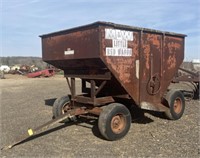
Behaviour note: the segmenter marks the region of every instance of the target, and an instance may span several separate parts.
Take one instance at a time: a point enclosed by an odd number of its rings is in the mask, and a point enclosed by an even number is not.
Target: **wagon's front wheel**
[[[130,128],[131,122],[131,116],[129,111],[124,105],[117,103],[113,103],[104,107],[99,117],[98,123],[98,127],[101,134],[108,140],[116,140],[120,139],[125,136],[128,132]]]
[[[72,104],[71,106],[70,98],[68,96],[64,96],[60,98],[58,98],[56,99],[53,105],[53,109],[52,110],[54,119],[55,118],[56,118],[65,113],[69,110],[72,109]],[[62,120],[62,124],[64,122],[68,122],[71,120],[67,119],[63,121]]]

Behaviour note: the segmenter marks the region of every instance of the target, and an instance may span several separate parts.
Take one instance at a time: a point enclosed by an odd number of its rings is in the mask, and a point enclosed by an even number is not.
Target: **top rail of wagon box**
[[[138,31],[149,32],[168,35],[181,37],[185,37],[188,35],[177,33],[165,31],[162,31],[154,29],[151,29],[139,27],[124,25],[118,24],[107,22],[98,21],[98,22],[93,23],[86,25],[81,26],[72,28],[50,33],[42,35],[39,36],[43,38],[43,37],[54,36],[59,35],[71,32],[78,30],[80,31],[81,29],[92,28],[100,26],[104,26],[113,27],[119,29],[124,29],[134,31]]]

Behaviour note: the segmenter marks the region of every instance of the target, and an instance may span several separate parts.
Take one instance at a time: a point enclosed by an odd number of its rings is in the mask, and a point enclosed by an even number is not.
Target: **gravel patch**
[[[200,106],[200,102],[197,100],[186,101],[186,107],[184,115],[180,120],[172,121],[162,118],[161,114],[145,111],[145,116],[137,120],[133,121],[129,132],[123,139],[116,141],[107,141],[103,139],[98,130],[97,122],[90,122],[66,125],[59,124],[44,134],[36,138],[16,146],[10,150],[1,151],[1,157],[74,157],[145,157],[161,158],[165,157],[169,158],[182,157],[192,157],[196,158],[200,157]],[[0,80],[1,91],[0,95],[1,99],[0,110],[0,147],[10,144],[14,141],[29,128],[34,128],[50,120],[52,116],[52,103],[57,98],[68,94],[69,92],[65,78],[60,76],[49,78],[42,78],[28,79],[25,77],[17,77],[7,75],[5,80]]]

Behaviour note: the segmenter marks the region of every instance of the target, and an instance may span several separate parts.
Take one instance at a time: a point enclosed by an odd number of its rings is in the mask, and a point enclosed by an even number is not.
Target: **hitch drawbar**
[[[52,120],[51,120],[44,124],[34,129],[28,129],[27,133],[26,133],[19,138],[18,140],[11,144],[2,148],[1,149],[1,150],[5,150],[10,149],[15,146],[23,142],[24,141],[25,141],[32,137],[37,135],[38,134],[43,132],[50,128],[52,126],[67,119],[73,118],[75,116],[83,114],[87,114],[89,112],[87,111],[83,108],[77,108],[72,110],[71,110],[68,112]]]

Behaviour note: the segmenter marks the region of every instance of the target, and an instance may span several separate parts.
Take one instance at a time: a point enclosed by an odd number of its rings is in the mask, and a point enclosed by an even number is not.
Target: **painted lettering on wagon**
[[[112,41],[112,47],[106,47],[106,56],[123,56],[127,57],[128,56],[132,56],[132,48],[128,48],[128,41],[133,41],[133,32],[129,31],[122,30],[116,29],[110,29],[106,28],[105,31],[105,39],[111,39]]]

